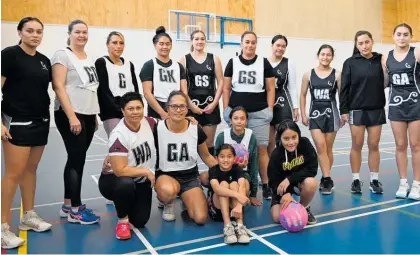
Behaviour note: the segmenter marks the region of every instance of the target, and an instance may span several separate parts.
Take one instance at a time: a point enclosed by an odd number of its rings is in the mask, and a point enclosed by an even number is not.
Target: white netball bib
[[[188,170],[196,166],[197,166],[197,161],[199,157],[198,151],[198,126],[196,125],[190,124],[187,130],[183,133],[174,133],[168,130],[166,126],[165,121],[160,121],[157,128],[158,136],[159,160],[159,168],[164,172],[179,171]]]
[[[180,90],[180,68],[178,62],[172,60],[172,65],[168,67],[164,67],[158,64],[155,58],[153,58],[154,71],[153,72],[153,93],[156,99],[162,102],[166,102],[168,98],[170,93],[175,90]]]
[[[109,87],[114,97],[121,96],[128,92],[134,92],[135,90],[131,73],[131,65],[129,60],[125,59],[124,64],[121,66],[113,64],[108,58],[104,57],[105,62],[108,75]]]
[[[261,93],[265,91],[264,86],[264,58],[257,56],[256,60],[253,64],[249,65],[245,65],[240,61],[239,57],[233,58],[233,67],[232,86],[232,90],[236,92]]]
[[[86,59],[82,60],[78,59],[76,55],[70,50],[66,47],[65,51],[69,59],[73,65],[80,78],[82,82],[83,83],[76,86],[78,87],[96,92],[99,85],[98,77],[97,75],[95,66],[93,61],[88,56]]]

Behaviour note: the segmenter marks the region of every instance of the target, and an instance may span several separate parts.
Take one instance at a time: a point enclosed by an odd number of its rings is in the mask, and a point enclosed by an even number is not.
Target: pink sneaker
[[[120,240],[126,240],[131,238],[130,225],[130,223],[128,222],[124,223],[120,222],[118,222],[116,228],[116,238]]]

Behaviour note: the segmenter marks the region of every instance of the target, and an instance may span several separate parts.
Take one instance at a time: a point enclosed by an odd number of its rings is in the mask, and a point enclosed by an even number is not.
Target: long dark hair
[[[222,151],[226,149],[230,149],[233,155],[236,156],[236,152],[233,146],[229,144],[222,144],[216,151],[216,157],[217,155],[218,157],[221,152]]]
[[[334,57],[335,52],[332,46],[328,44],[322,44],[317,53],[317,56],[319,56],[319,55],[323,49],[330,49],[332,54],[332,57]]]
[[[22,31],[25,24],[31,21],[35,21],[39,23],[42,27],[42,29],[44,29],[44,25],[43,24],[38,18],[34,17],[24,17],[24,18],[19,21],[21,22],[19,22],[17,27],[17,31]],[[22,40],[19,40],[18,44],[19,46],[22,42]]]
[[[372,34],[368,31],[363,30],[359,31],[355,34],[354,40],[354,44],[353,55],[359,54],[360,52],[357,48],[357,40],[359,36],[366,35],[372,40],[373,40]]]
[[[408,29],[411,36],[413,35],[412,29],[411,26],[406,23],[402,23],[398,25],[394,28],[393,33],[394,35],[396,31],[399,27],[404,27]]]
[[[294,131],[297,133],[298,133],[299,140],[300,142],[301,135],[301,131],[297,123],[292,120],[287,119],[287,120],[282,121],[279,125],[277,129],[276,138],[276,143],[277,147],[278,147],[282,146],[281,137],[281,136],[285,131],[289,129]]]
[[[178,95],[183,97],[185,100],[188,106],[188,99],[186,95],[180,90],[175,90],[171,92],[168,97],[166,104],[166,109],[168,109],[170,102],[173,97]]]

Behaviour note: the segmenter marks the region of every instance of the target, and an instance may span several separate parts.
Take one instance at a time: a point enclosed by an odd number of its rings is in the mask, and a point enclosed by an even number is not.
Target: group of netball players
[[[295,64],[284,56],[288,43],[286,36],[276,35],[272,40],[272,55],[268,58],[256,55],[257,37],[254,32],[245,32],[241,37],[241,54],[229,60],[224,71],[219,57],[205,51],[206,38],[202,30],[191,33],[191,51],[178,61],[171,59],[172,40],[163,27],[158,28],[152,41],[156,50],[156,56],[144,64],[139,74],[145,98],[140,95],[134,64],[122,57],[126,40],[120,32],[111,32],[105,41],[109,54],[94,61],[85,51],[89,27],[81,20],[72,21],[68,27],[68,46],[56,51],[51,60],[36,50],[43,38],[43,23],[35,17],[26,17],[20,21],[17,28],[21,40],[17,45],[2,49],[2,136],[6,171],[2,179],[2,249],[19,247],[25,242],[11,231],[9,226],[12,202],[18,185],[21,191],[23,213],[18,229],[42,232],[51,229],[52,225],[43,220],[34,210],[36,170],[48,140],[50,119],[48,87],[51,81],[56,96],[54,104],[55,123],[65,145],[67,160],[64,169],[64,200],[59,214],[71,223],[95,224],[101,219],[81,201],[81,186],[86,155],[98,125],[98,114],[108,136],[108,151],[99,180],[99,189],[102,195],[115,204],[118,218],[116,233],[118,240],[131,238],[130,227],[143,228],[149,219],[155,189],[164,221],[175,221],[175,199],[181,197],[183,209],[194,222],[203,226],[210,216],[213,220],[224,222],[224,239],[226,243],[249,243],[250,239],[244,223],[244,205],[262,206],[262,202],[257,199],[258,175],[262,178],[262,199],[271,199],[271,216],[278,224],[280,211],[299,195],[301,204],[306,207],[310,225],[317,222],[308,207],[318,188],[322,194],[331,194],[334,187],[331,172],[333,161],[332,149],[337,131],[349,122],[352,139],[350,160],[353,176],[351,192],[361,193],[360,169],[365,130],[368,134],[370,189],[373,193],[384,193],[378,178],[380,157],[379,148],[382,125],[386,123],[384,89],[390,86],[389,115],[396,145],[396,159],[401,182],[396,197],[420,200],[420,58],[420,49],[409,46],[413,31],[408,24],[400,24],[394,29],[395,49],[384,55],[372,51],[373,37],[367,30],[356,33],[353,55],[345,61],[342,72],[331,67],[335,51],[331,45],[322,45],[317,53],[319,65],[303,75],[300,98],[297,93]],[[411,148],[414,179],[410,189],[407,179],[407,154],[408,140]],[[304,125],[309,127],[316,148],[303,136],[297,123],[300,117]],[[242,145],[248,152],[247,156],[236,162],[236,145]],[[216,128],[221,122],[221,114],[230,127],[216,136]],[[198,169],[199,158],[210,168],[200,175]],[[311,95],[309,115],[305,112],[308,88]],[[315,179],[319,164],[322,172],[320,183]],[[223,98],[222,115],[218,103]],[[208,188],[207,198],[202,187]],[[335,99],[339,91],[339,105]]]

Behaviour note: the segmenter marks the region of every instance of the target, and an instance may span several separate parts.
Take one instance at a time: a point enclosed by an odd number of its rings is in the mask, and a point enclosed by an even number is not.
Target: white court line
[[[269,242],[260,236],[249,230],[248,229],[248,233],[255,239],[256,239],[267,246],[273,250],[277,252],[277,254],[284,255],[289,255],[288,253]]]
[[[98,135],[94,134],[94,137],[101,141],[106,145],[108,144],[108,141]]]
[[[63,201],[61,201],[59,202],[49,203],[37,205],[34,206],[34,208],[44,207],[49,206],[63,204]],[[101,195],[100,197],[96,197],[81,199],[83,201],[89,201],[93,200],[104,199]],[[20,207],[18,207],[10,209],[13,211],[18,210],[20,210]]]
[[[152,255],[156,255],[158,254],[156,250],[153,247],[147,240],[143,234],[136,228],[133,225],[132,228],[133,231],[144,245],[145,245],[147,249],[150,253]]]
[[[365,213],[359,214],[332,220],[319,223],[318,223],[314,225],[308,225],[304,228],[312,228],[330,224],[347,220],[353,219],[370,215],[398,209],[415,205],[420,204],[420,201],[416,202],[392,207],[373,211]],[[224,246],[228,245],[224,243],[220,243],[218,244],[212,245],[195,249],[188,250],[175,254],[187,254],[211,249],[218,247]],[[288,233],[287,229],[286,230],[278,231],[262,235],[260,235],[261,238]],[[255,239],[253,236],[251,239]]]
[[[373,207],[380,206],[392,203],[399,201],[404,201],[400,199],[394,199],[392,200],[374,203],[356,207],[335,211],[323,214],[318,215],[314,216],[318,219],[321,218],[335,215],[354,211],[365,209]],[[156,250],[163,250],[176,247],[195,243],[202,242],[223,237],[223,234],[218,235],[215,235],[186,241],[155,247]],[[249,230],[253,231],[265,229],[273,227],[277,227],[280,225],[278,224],[267,224],[269,225],[265,225],[256,227],[249,229]],[[129,254],[137,254],[146,253],[149,251],[145,249],[146,250],[136,251],[138,252],[128,253]]]
[[[145,246],[150,253],[150,254],[154,255],[158,255],[158,254],[151,244],[150,244],[141,232],[136,228],[132,225],[130,224],[133,231],[139,239]],[[91,176],[97,185],[98,185],[98,179],[95,175],[91,175]]]

